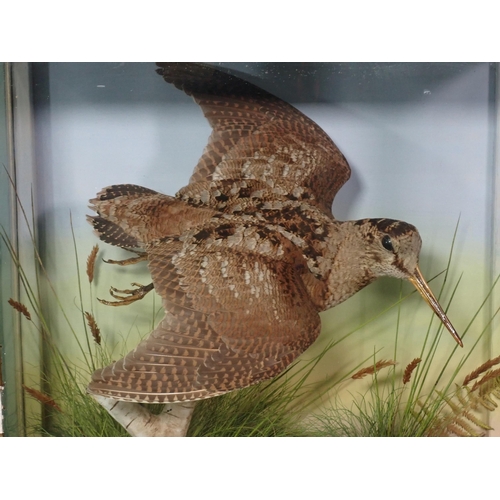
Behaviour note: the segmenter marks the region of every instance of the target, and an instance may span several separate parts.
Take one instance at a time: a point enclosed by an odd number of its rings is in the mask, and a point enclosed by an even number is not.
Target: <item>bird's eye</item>
[[[388,235],[385,235],[382,239],[382,243],[383,247],[389,251],[393,252],[394,250],[391,239]]]

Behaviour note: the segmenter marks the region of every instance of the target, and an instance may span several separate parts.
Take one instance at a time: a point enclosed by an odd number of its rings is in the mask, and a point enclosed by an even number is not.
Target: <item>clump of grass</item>
[[[485,432],[492,429],[480,415],[480,409],[497,410],[500,398],[500,375],[485,380],[483,392],[473,388],[456,386],[448,395],[438,390],[434,391],[431,396],[425,396],[414,399],[405,399],[406,394],[404,381],[396,388],[384,389],[384,383],[375,371],[373,382],[368,391],[364,394],[355,398],[350,408],[338,401],[332,406],[313,418],[313,424],[318,434],[323,436],[364,437],[416,437],[420,436],[433,437],[455,436],[466,437],[484,436]]]
[[[43,422],[36,422],[32,424],[32,433],[44,436],[69,437],[125,437],[129,436],[125,429],[120,425],[96,402],[87,394],[85,388],[89,378],[82,376],[77,378],[70,378],[62,383],[58,383],[53,395],[61,408],[61,412],[53,412]]]
[[[289,408],[293,402],[293,389],[288,382],[280,384],[275,381],[267,382],[221,396],[203,400],[197,403],[187,436],[234,437],[277,437],[310,436],[311,432],[307,429],[301,421],[301,413],[300,409]]]
[[[387,366],[387,361],[377,361],[375,354],[371,366],[372,380],[367,390],[355,396],[349,408],[337,397],[331,405],[312,418],[312,424],[320,435],[335,436],[481,436],[490,428],[479,412],[484,409],[494,411],[498,406],[495,399],[500,399],[500,369],[490,369],[500,363],[500,356],[490,359],[466,376],[461,387],[457,383],[460,371],[486,332],[500,308],[498,308],[468,351],[456,365],[446,380],[445,371],[450,364],[457,347],[450,353],[437,376],[431,376],[443,327],[439,325],[436,333],[431,329],[432,321],[429,325],[420,354],[407,364],[402,376],[396,371],[399,322],[396,326],[395,352],[390,373],[384,377],[378,372],[378,367]],[[500,278],[495,281],[490,291],[478,308],[462,334],[464,339],[484,307]],[[448,277],[456,234],[456,229],[443,282],[438,298],[442,295]],[[453,289],[447,307],[449,308],[460,282],[459,278]],[[369,366],[354,374],[363,376],[370,373]],[[467,385],[476,380],[473,386]],[[484,374],[480,380],[475,379]]]

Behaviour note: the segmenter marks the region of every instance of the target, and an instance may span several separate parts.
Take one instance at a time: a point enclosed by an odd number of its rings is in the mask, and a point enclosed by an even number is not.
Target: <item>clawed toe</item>
[[[102,299],[98,299],[100,303],[111,306],[117,306],[128,305],[143,298],[144,296],[154,288],[153,283],[144,286],[137,283],[132,283],[131,285],[138,288],[130,289],[120,290],[114,287],[110,287],[110,295],[114,298],[118,300],[114,301],[109,301]]]
[[[147,260],[147,253],[145,252],[139,252],[133,251],[139,256],[131,258],[120,260],[114,260],[110,259],[106,260],[103,259],[105,263],[112,264],[121,265],[119,266],[131,265]]]

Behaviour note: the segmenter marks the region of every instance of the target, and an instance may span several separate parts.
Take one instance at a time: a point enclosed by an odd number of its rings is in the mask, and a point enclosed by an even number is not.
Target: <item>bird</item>
[[[135,252],[135,257],[110,263],[127,265],[146,260],[153,282],[146,286],[135,284],[131,290],[110,289],[113,300],[100,300],[110,306],[134,304],[153,289],[161,297],[165,315],[153,331],[123,358],[93,372],[87,391],[92,395],[139,403],[171,403],[196,401],[241,389],[279,375],[316,340],[322,327],[319,313],[338,305],[382,275],[411,281],[461,347],[462,341],[420,272],[418,262],[422,241],[417,228],[406,222],[379,217],[339,222],[330,211],[335,196],[351,175],[349,163],[333,141],[318,125],[293,106],[241,77],[202,63],[157,63],[157,73],[167,82],[194,99],[201,108],[213,131],[187,185],[172,196],[131,184],[115,184],[102,189],[89,203],[95,215],[87,217],[101,241]]]

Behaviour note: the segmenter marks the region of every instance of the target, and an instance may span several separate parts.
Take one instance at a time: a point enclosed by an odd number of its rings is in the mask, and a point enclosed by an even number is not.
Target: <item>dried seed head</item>
[[[493,366],[499,363],[500,363],[500,356],[497,357],[489,360],[484,363],[475,370],[466,376],[464,380],[462,385],[465,386],[471,381],[475,379],[482,373],[483,373]]]
[[[367,375],[372,374],[381,369],[390,366],[396,365],[396,362],[391,360],[390,361],[386,360],[382,360],[377,362],[373,365],[366,367],[360,370],[353,375],[352,374],[352,379],[361,379]]]
[[[98,345],[101,345],[101,341],[100,330],[97,325],[96,321],[94,317],[91,313],[87,312],[84,312],[88,324],[90,328],[92,334],[95,341]]]
[[[421,361],[421,358],[415,358],[409,363],[405,369],[403,377],[403,384],[407,384],[410,380],[412,374],[414,370]]]
[[[26,306],[21,303],[10,298],[8,302],[13,308],[19,312],[20,312],[29,320],[31,320],[31,316]]]
[[[472,391],[474,391],[481,386],[487,382],[495,378],[500,377],[500,368],[497,368],[499,369],[489,371],[479,380],[475,382],[471,390]]]
[[[86,271],[88,276],[89,282],[90,283],[92,283],[94,276],[94,274],[95,264],[99,248],[96,244],[92,249],[92,250],[87,259],[87,266]]]
[[[58,404],[49,396],[35,389],[30,388],[26,386],[23,383],[23,387],[26,392],[43,404],[50,406],[56,409],[57,411],[62,412],[62,411]]]

